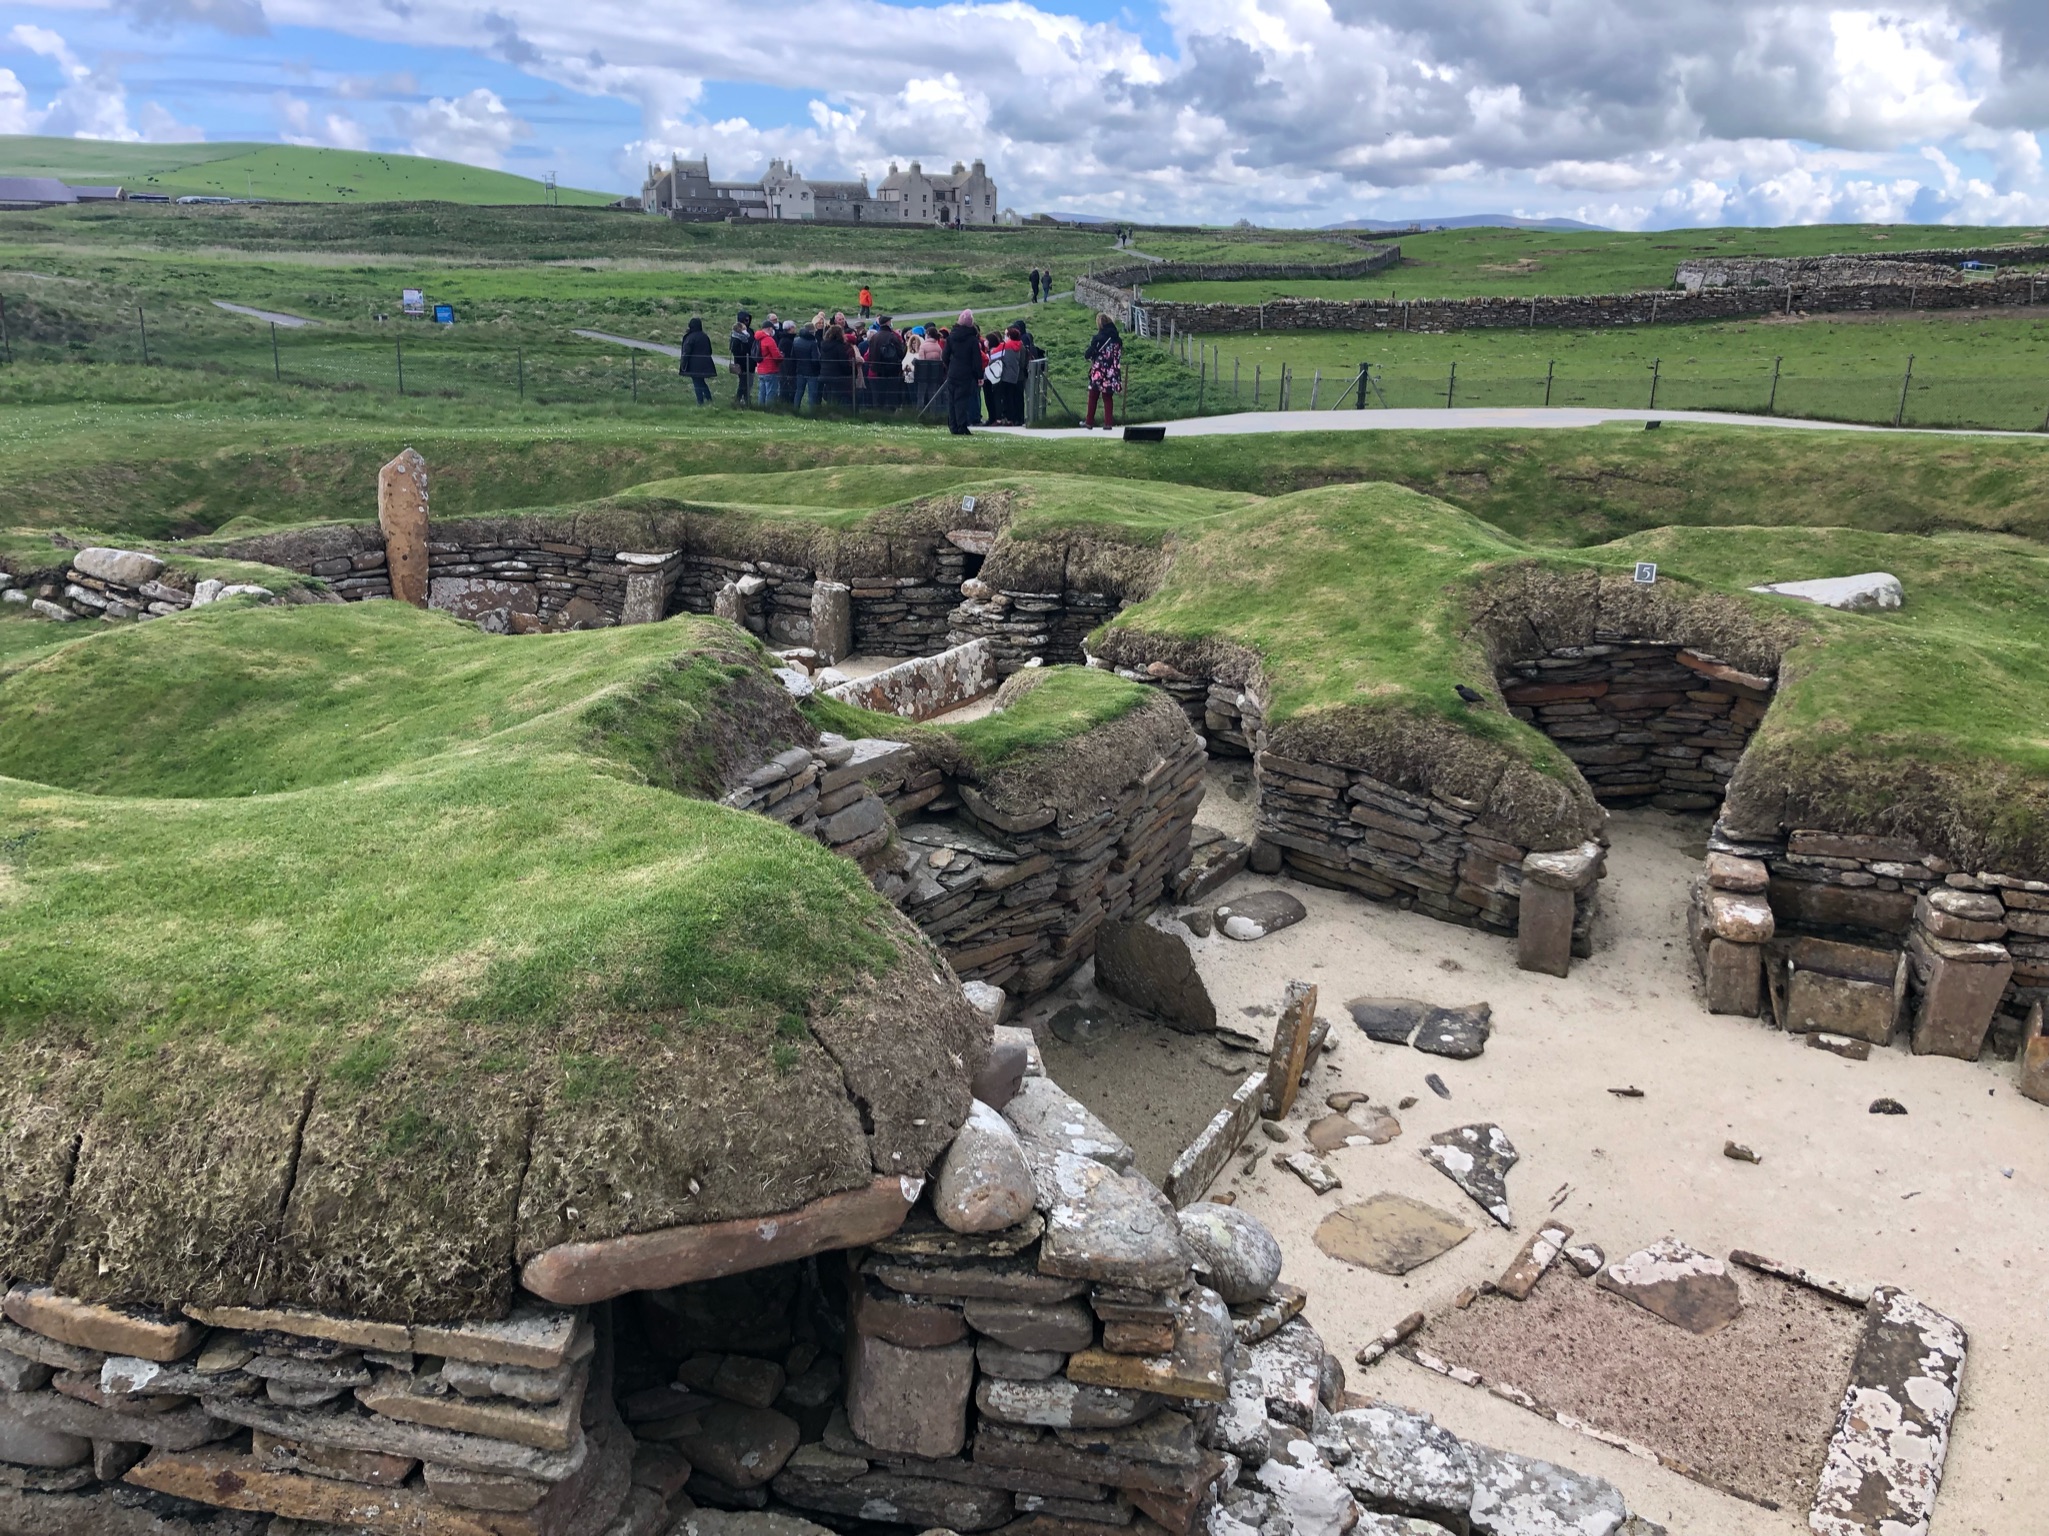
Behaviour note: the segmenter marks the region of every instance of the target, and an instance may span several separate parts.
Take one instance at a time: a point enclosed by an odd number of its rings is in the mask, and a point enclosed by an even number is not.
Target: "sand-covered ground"
[[[2049,1523],[2049,1108],[2019,1098],[2008,1062],[1965,1063],[1886,1050],[1852,1063],[1751,1021],[1706,1014],[1680,932],[1686,882],[1697,868],[1704,821],[1644,811],[1617,816],[1596,955],[1563,980],[1518,971],[1511,943],[1363,900],[1264,877],[1242,876],[1213,900],[1259,888],[1289,889],[1309,907],[1307,921],[1246,945],[1217,936],[1192,943],[1222,1021],[1267,1037],[1286,981],[1312,981],[1337,1043],[1290,1119],[1291,1148],[1334,1088],[1359,1089],[1390,1107],[1413,1095],[1398,1139],[1330,1154],[1344,1187],[1321,1198],[1267,1158],[1249,1178],[1232,1169],[1216,1184],[1271,1224],[1287,1252],[1286,1278],[1310,1291],[1309,1315],[1359,1390],[1430,1411],[1457,1433],[1597,1473],[1622,1487],[1632,1507],[1687,1536],[1763,1536],[1805,1529],[1805,1508],[1766,1511],[1393,1356],[1366,1371],[1349,1364],[1357,1347],[1412,1310],[1442,1310],[1460,1290],[1497,1277],[1561,1190],[1555,1215],[1614,1257],[1669,1235],[1720,1255],[1741,1247],[1849,1281],[1898,1284],[1962,1322],[1973,1341],[1933,1536],[2044,1536]],[[1153,1176],[1259,1058],[1131,1022],[1081,1046],[1055,1039],[1046,1022],[1064,1005],[1096,1002],[1087,971],[1024,1016],[1038,1028],[1052,1075],[1130,1138]],[[1311,1237],[1329,1211],[1384,1190],[1412,1195],[1478,1227],[1460,1247],[1400,1279],[1329,1259]],[[1368,1041],[1345,1013],[1345,1000],[1364,994],[1492,1004],[1494,1035],[1480,1059],[1454,1062]],[[1522,1155],[1508,1182],[1518,1230],[1503,1231],[1416,1153],[1430,1134],[1476,1120],[1499,1123]],[[1250,808],[1222,794],[1233,764],[1217,764],[1202,820],[1228,828]],[[1757,1165],[1724,1157],[1729,1139],[1755,1149]],[[1869,1113],[1879,1095],[1906,1105],[1905,1117]],[[1451,1089],[1448,1102],[1424,1086],[1432,1071]]]

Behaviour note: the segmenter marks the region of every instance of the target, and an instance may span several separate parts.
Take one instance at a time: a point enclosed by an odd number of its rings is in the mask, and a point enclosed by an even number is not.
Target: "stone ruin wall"
[[[1256,304],[1140,300],[1151,333],[1164,334],[1170,326],[1182,332],[1209,334],[1274,330],[1451,332],[1472,329],[1560,328],[1585,329],[1660,323],[1691,323],[1748,318],[1766,314],[1986,308],[2030,305],[2049,300],[2049,278],[2022,273],[1955,284],[1934,285],[1899,279],[1849,283],[1814,281],[1773,288],[1704,288],[1696,291],[1652,290],[1637,293],[1403,300],[1283,298]]]
[[[1880,282],[1899,280],[1901,268],[1912,268],[1915,281],[1951,284],[1967,280],[1959,268],[1963,262],[1976,262],[1995,267],[2049,261],[2049,245],[2009,245],[1943,250],[1874,251],[1809,257],[1758,257],[1694,258],[1679,263],[1674,280],[1682,287],[1784,286],[1790,279],[1823,278],[1839,281]]]
[[[1512,714],[1547,734],[1573,762],[1604,806],[1648,804],[1667,810],[1706,811],[1721,804],[1737,762],[1769,705],[1774,679],[1738,670],[1684,647],[1630,639],[1561,648],[1503,666],[1498,679]]]

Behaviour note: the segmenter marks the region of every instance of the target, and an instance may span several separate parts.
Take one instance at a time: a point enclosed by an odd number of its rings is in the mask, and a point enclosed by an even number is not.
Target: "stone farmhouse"
[[[725,182],[712,180],[707,157],[689,161],[673,155],[668,169],[652,163],[640,199],[644,210],[672,218],[694,221],[740,218],[853,223],[948,225],[990,225],[998,222],[998,191],[979,158],[967,167],[956,161],[948,174],[927,174],[916,160],[904,171],[895,163],[872,193],[866,181],[825,181],[806,178],[788,161],[772,159],[766,174],[757,182]]]

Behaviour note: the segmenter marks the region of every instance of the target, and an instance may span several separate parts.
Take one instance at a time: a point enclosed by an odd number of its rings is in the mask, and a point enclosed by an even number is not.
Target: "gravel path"
[[[286,313],[251,307],[217,299],[212,301],[215,306],[225,311],[269,322],[285,328],[299,328],[319,325],[319,321]]]

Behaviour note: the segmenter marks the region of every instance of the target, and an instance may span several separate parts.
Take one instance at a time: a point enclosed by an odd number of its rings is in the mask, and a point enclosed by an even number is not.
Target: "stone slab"
[[[1547,1222],[1531,1235],[1496,1283],[1496,1290],[1518,1301],[1526,1300],[1537,1283],[1561,1254],[1572,1235],[1572,1229],[1560,1223]]]
[[[1623,1497],[1610,1483],[1546,1462],[1471,1443],[1467,1448],[1472,1471],[1473,1495],[1469,1511],[1473,1536],[1618,1536],[1629,1516]]]
[[[1267,1076],[1263,1069],[1248,1076],[1196,1138],[1174,1159],[1162,1188],[1170,1203],[1181,1208],[1200,1200],[1241,1146],[1260,1116]]]
[[[978,1383],[974,1401],[983,1414],[1002,1423],[1053,1428],[1115,1427],[1137,1423],[1161,1406],[1161,1399],[1146,1392],[1088,1385],[1058,1378],[1039,1382],[1020,1382],[985,1377]]]
[[[1517,964],[1523,970],[1563,977],[1569,973],[1576,904],[1573,891],[1533,881],[1525,881],[1518,900]]]
[[[387,1418],[547,1450],[565,1451],[581,1439],[580,1409],[588,1374],[582,1374],[558,1403],[540,1406],[496,1400],[470,1400],[457,1395],[435,1395],[415,1388],[415,1379],[399,1371],[382,1371],[372,1385],[356,1389],[355,1398],[370,1412]]]
[[[1343,1410],[1334,1416],[1334,1424],[1353,1452],[1336,1469],[1340,1480],[1367,1511],[1456,1522],[1464,1520],[1472,1500],[1472,1467],[1464,1444],[1427,1415],[1376,1400],[1361,1408]]]
[[[1028,1073],[1017,1093],[1001,1113],[1026,1141],[1037,1141],[1098,1161],[1122,1172],[1131,1170],[1137,1162],[1132,1148],[1105,1123],[1046,1076]]]
[[[1446,1130],[1431,1138],[1430,1143],[1419,1150],[1421,1156],[1448,1177],[1503,1227],[1513,1227],[1504,1179],[1520,1155],[1498,1125],[1479,1123]]]
[[[1749,588],[1754,592],[1785,596],[1846,611],[1898,610],[1903,604],[1903,590],[1898,577],[1884,572],[1872,572],[1852,576],[1821,578],[1775,583]]]
[[[216,1418],[288,1439],[333,1447],[412,1456],[420,1460],[487,1473],[508,1473],[553,1482],[569,1477],[586,1462],[588,1444],[582,1439],[568,1451],[549,1451],[483,1437],[361,1414],[352,1410],[290,1410],[253,1399],[213,1401],[208,1405]]]
[[[187,1316],[212,1327],[257,1332],[272,1332],[330,1341],[351,1347],[394,1353],[409,1353],[413,1348],[412,1330],[408,1325],[364,1320],[294,1308],[214,1307],[187,1305],[182,1309]]]
[[[1188,1033],[1209,1033],[1217,1027],[1217,1012],[1184,939],[1144,921],[1105,922],[1097,932],[1096,977],[1103,991],[1159,1017],[1176,1029]]]
[[[943,1347],[966,1339],[968,1328],[959,1306],[901,1295],[879,1287],[863,1287],[855,1296],[852,1311],[853,1330],[857,1336],[877,1338],[902,1348],[919,1349]]]
[[[859,1189],[823,1196],[792,1212],[679,1227],[597,1241],[561,1244],[533,1256],[522,1266],[521,1281],[528,1291],[547,1300],[570,1305],[596,1302],[637,1290],[657,1290],[784,1263],[820,1252],[866,1245],[897,1231],[922,1189],[921,1179],[884,1176]]]
[[[1039,1250],[1038,1267],[1043,1274],[1158,1291],[1185,1282],[1192,1259],[1173,1209],[1149,1182],[1074,1153],[1035,1146],[1028,1148],[1046,1227]]]
[[[1722,1261],[1675,1239],[1667,1239],[1607,1264],[1597,1282],[1601,1287],[1637,1304],[1654,1315],[1698,1335],[1709,1334],[1731,1323],[1741,1314],[1743,1303],[1736,1281]]]
[[[1089,1348],[1094,1341],[1095,1319],[1090,1309],[1079,1301],[1025,1302],[976,1298],[966,1301],[966,1322],[979,1334],[1017,1350],[1070,1352]]]
[[[43,1430],[98,1441],[118,1441],[182,1451],[215,1442],[232,1433],[232,1427],[196,1404],[158,1412],[126,1413],[93,1405],[55,1391],[8,1394],[3,1410],[10,1419]]]
[[[1927,1531],[1941,1482],[1968,1342],[1962,1326],[1894,1287],[1880,1287],[1871,1300],[1837,1422],[1820,1475],[1808,1526],[1815,1536],[1916,1536]]]
[[[789,1504],[840,1516],[881,1523],[962,1532],[990,1530],[1011,1520],[1014,1510],[1012,1498],[1006,1491],[886,1472],[872,1472],[848,1482],[810,1478],[797,1473],[782,1473],[773,1484],[775,1494]]]
[[[1249,1345],[1262,1341],[1303,1311],[1308,1293],[1299,1287],[1278,1281],[1268,1296],[1256,1302],[1231,1307],[1234,1334],[1240,1344]]]
[[[1264,1113],[1275,1120],[1285,1119],[1296,1100],[1314,1029],[1318,993],[1316,986],[1300,981],[1289,981],[1286,986],[1276,1025],[1265,1081]]]
[[[1933,1054],[1976,1061],[2013,969],[2011,959],[1995,963],[1960,962],[1938,952],[1931,956],[1912,1035],[1912,1050],[1915,1055]]]
[[[1313,1237],[1318,1247],[1330,1257],[1389,1275],[1403,1275],[1442,1255],[1472,1235],[1474,1228],[1437,1208],[1398,1194],[1382,1193],[1330,1213],[1318,1226]]]
[[[863,1265],[863,1272],[900,1293],[947,1298],[1051,1303],[1082,1295],[1088,1288],[1088,1281],[1045,1275],[1020,1260],[1000,1260],[984,1263],[963,1262],[922,1264],[871,1258]]]
[[[1786,1030],[1796,1033],[1825,1032],[1879,1045],[1890,1043],[1894,1030],[1899,1001],[1895,981],[1877,982],[1829,974],[1813,969],[1795,969],[1788,978],[1786,990]]]
[[[1203,1287],[1181,1307],[1170,1353],[1155,1356],[1113,1353],[1104,1349],[1082,1350],[1069,1358],[1066,1378],[1078,1383],[1150,1392],[1163,1397],[1220,1403],[1227,1397],[1227,1366],[1236,1342],[1227,1310],[1215,1293]]]
[[[266,1471],[293,1472],[382,1487],[401,1486],[420,1464],[416,1458],[373,1452],[347,1450],[282,1439],[257,1430],[251,1437],[251,1455]],[[546,1491],[546,1484],[531,1483],[536,1492],[533,1500],[520,1508],[532,1507]]]
[[[49,1288],[18,1285],[8,1290],[0,1307],[8,1319],[25,1329],[76,1348],[163,1362],[175,1361],[195,1351],[204,1335],[204,1327],[184,1317],[144,1310],[101,1305],[62,1296]]]

